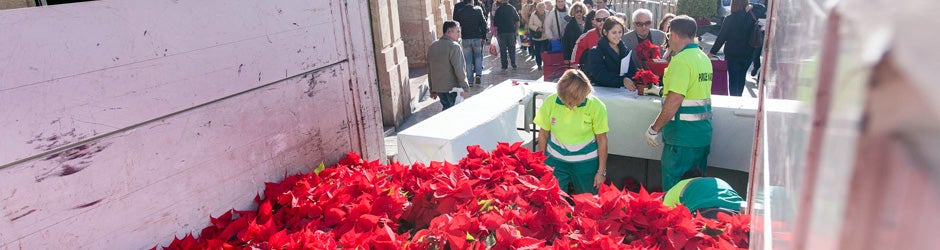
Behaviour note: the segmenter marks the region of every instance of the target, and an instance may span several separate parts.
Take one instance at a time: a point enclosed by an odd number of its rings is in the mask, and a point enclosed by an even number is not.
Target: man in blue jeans
[[[494,23],[497,29],[501,64],[501,69],[506,70],[507,68],[507,56],[514,70],[517,69],[515,53],[515,44],[517,36],[517,30],[519,26],[520,19],[517,11],[512,5],[507,3],[507,0],[499,0],[501,4],[496,10],[494,17]]]
[[[456,87],[464,90],[459,94],[465,97],[469,87],[465,73],[465,63],[462,49],[458,42],[461,35],[461,28],[456,21],[445,21],[443,24],[444,35],[438,40],[432,43],[427,50],[429,71],[428,76],[428,86],[430,90],[430,97],[433,99],[441,98],[442,110],[446,110],[455,104],[458,93],[453,91]]]
[[[471,84],[480,84],[480,79],[483,73],[483,67],[482,63],[483,53],[483,47],[485,43],[485,37],[488,31],[488,25],[481,6],[474,6],[472,0],[461,0],[465,7],[454,13],[454,20],[458,22],[462,28],[462,39],[461,43],[466,63],[467,81]]]

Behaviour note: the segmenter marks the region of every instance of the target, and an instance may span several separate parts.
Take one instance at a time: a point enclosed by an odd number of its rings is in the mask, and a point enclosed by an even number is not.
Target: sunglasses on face
[[[594,18],[594,21],[599,22],[603,22],[608,18],[606,17],[601,17],[599,18]]]
[[[634,25],[637,26],[650,26],[652,23],[652,21],[647,21],[645,22],[634,22]]]

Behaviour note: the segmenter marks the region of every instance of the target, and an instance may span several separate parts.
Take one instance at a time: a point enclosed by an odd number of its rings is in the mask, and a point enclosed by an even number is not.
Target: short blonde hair
[[[581,2],[575,2],[570,8],[568,12],[568,16],[573,17],[575,17],[574,10],[574,9],[579,8],[581,9],[582,13],[582,14],[587,15],[589,11],[585,4],[584,4]]]
[[[550,1],[547,0],[545,1],[536,3],[534,8],[530,11],[532,12],[531,14],[536,14],[537,16],[538,10],[542,10],[543,15],[546,11],[545,9],[546,7],[546,3]],[[540,20],[538,21],[542,21],[544,20]],[[531,15],[530,14],[530,17],[531,19]],[[527,23],[526,25],[528,25]]]
[[[584,72],[577,69],[569,69],[562,75],[558,81],[557,90],[558,98],[568,107],[573,109],[582,103],[593,91],[590,81]]]

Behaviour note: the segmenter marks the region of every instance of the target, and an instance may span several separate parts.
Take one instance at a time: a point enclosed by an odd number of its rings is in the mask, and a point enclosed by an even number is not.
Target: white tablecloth
[[[497,142],[508,142],[523,141],[516,131],[518,120],[519,104],[532,105],[528,100],[535,94],[547,95],[555,92],[557,84],[550,82],[529,81],[529,85],[523,84],[515,86],[508,80],[449,109],[399,133],[399,160],[406,163],[445,160],[455,162],[466,155],[466,146],[478,144],[486,150],[494,149]],[[646,144],[644,132],[661,110],[661,97],[639,96],[622,88],[595,87],[595,95],[607,105],[609,120],[609,154],[656,160],[660,159],[662,148],[651,148]],[[708,165],[748,172],[758,99],[712,95],[713,136]],[[768,103],[770,111],[795,112],[797,103],[793,101],[773,100]],[[531,114],[527,114],[525,119],[530,122]]]
[[[486,150],[493,150],[498,142],[511,142],[524,141],[517,131],[517,126],[520,102],[528,102],[533,96],[533,91],[524,85],[514,86],[508,81],[492,87],[460,103],[405,130],[398,133],[398,155],[396,159],[401,162],[410,164],[415,162],[446,161],[455,163],[467,154],[466,147],[470,145],[479,145]]]

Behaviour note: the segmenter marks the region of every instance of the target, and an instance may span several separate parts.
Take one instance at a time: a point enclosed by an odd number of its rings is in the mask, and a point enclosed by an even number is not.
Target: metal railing
[[[653,14],[652,20],[654,21],[653,28],[658,28],[658,24],[667,13],[676,13],[676,8],[677,0],[610,0],[609,3],[611,9],[619,13],[625,14],[625,21],[632,31],[633,30],[631,16],[633,11],[637,9],[644,8],[650,10]]]

